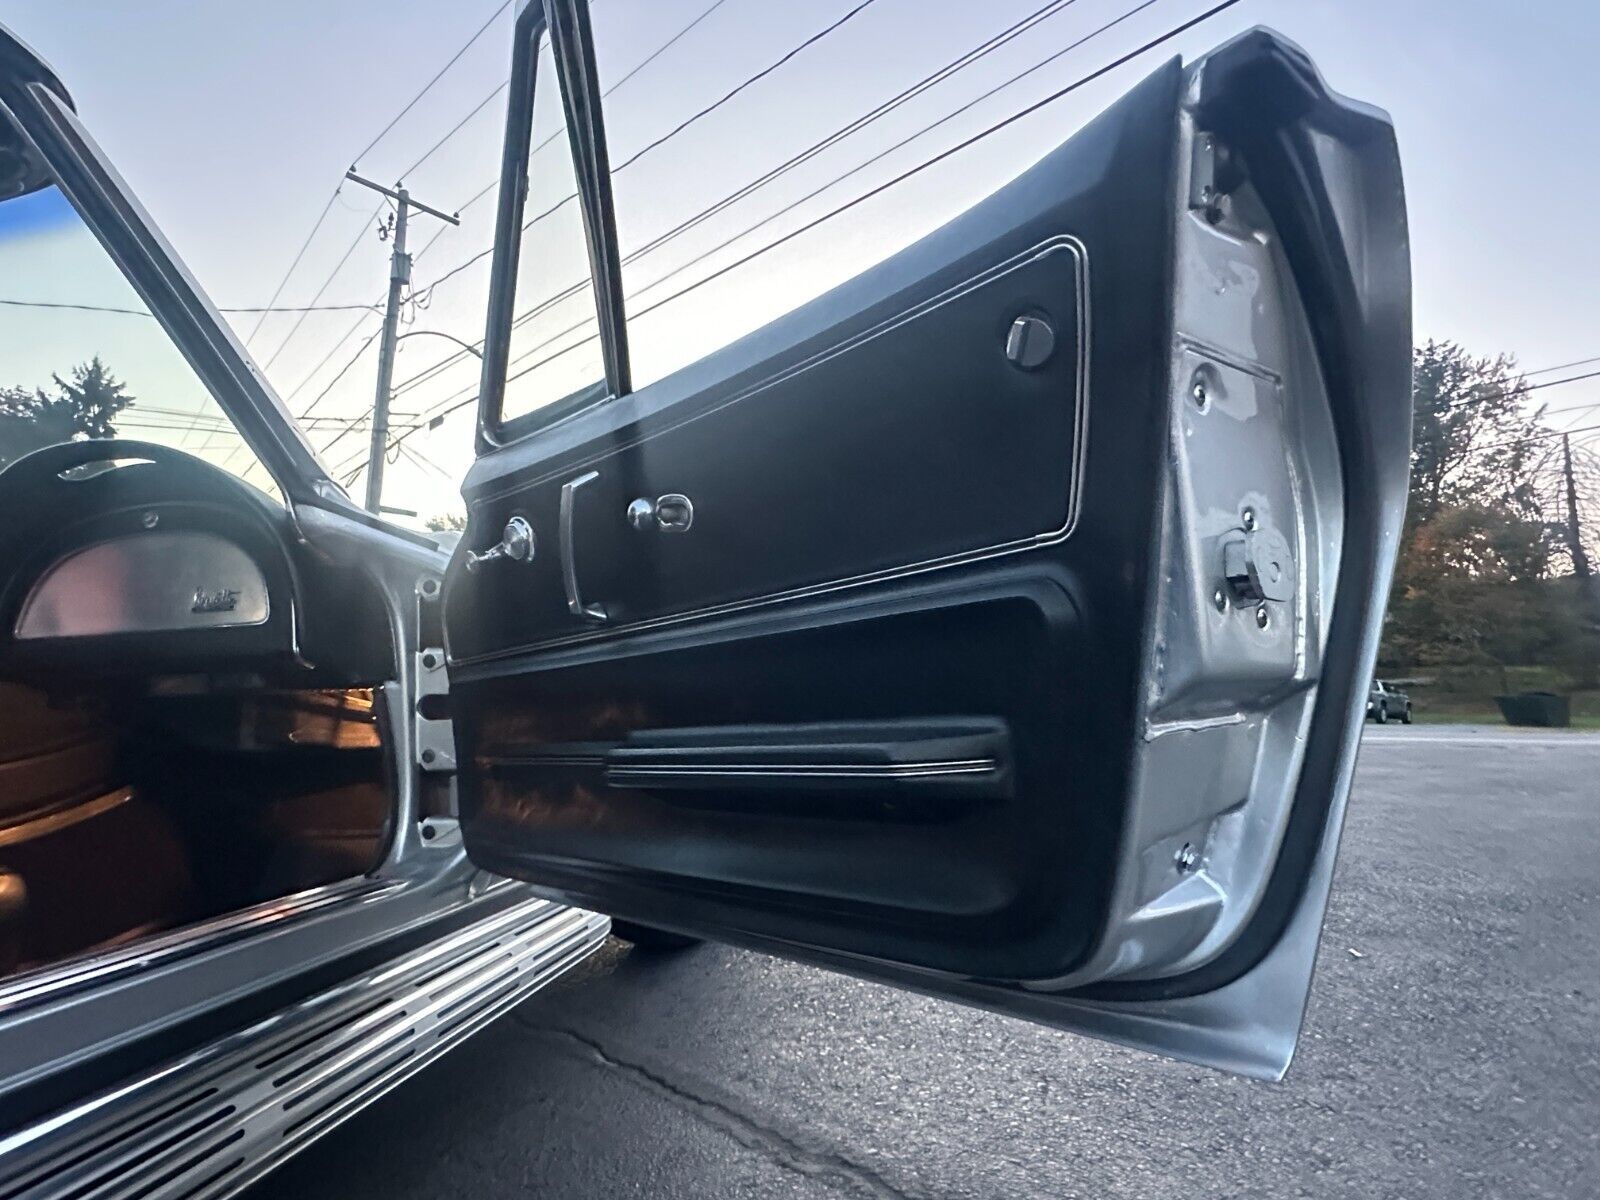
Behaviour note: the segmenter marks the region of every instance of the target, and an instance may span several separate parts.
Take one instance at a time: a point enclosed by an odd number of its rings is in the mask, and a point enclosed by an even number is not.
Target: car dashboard
[[[376,590],[359,570],[321,557],[298,537],[289,512],[269,497],[199,459],[168,449],[138,443],[65,443],[12,463],[0,476],[0,675],[57,684],[62,678],[137,676],[171,686],[186,682],[320,686],[374,681],[392,674],[386,622]]]

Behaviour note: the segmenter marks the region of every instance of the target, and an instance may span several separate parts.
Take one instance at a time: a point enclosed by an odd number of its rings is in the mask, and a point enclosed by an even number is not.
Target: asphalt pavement
[[[668,957],[647,957],[614,940],[600,955],[329,1136],[257,1187],[251,1200],[458,1197],[1095,1197],[1592,1197],[1600,1194],[1600,735],[1421,725],[1367,732],[1304,1037],[1286,1083],[1255,1083],[715,945]]]

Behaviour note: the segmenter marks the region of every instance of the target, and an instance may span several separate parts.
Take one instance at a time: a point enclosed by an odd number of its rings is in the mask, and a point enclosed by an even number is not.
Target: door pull
[[[599,478],[599,472],[592,470],[563,484],[559,501],[559,549],[563,582],[568,608],[573,615],[590,621],[601,622],[607,620],[607,611],[602,603],[585,604],[581,596],[575,560],[574,531],[574,509],[578,489]]]

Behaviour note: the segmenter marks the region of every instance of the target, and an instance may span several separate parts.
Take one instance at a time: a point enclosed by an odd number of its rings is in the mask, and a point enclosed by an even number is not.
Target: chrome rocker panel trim
[[[339,904],[374,899],[407,887],[406,880],[365,877],[356,877],[319,886],[108,950],[92,952],[7,978],[0,986],[0,1014],[52,1000],[172,961],[208,951]]]
[[[151,1072],[0,1138],[0,1195],[9,1200],[39,1200],[65,1196],[218,1198],[233,1195],[600,947],[610,929],[607,917],[535,899],[368,972]]]

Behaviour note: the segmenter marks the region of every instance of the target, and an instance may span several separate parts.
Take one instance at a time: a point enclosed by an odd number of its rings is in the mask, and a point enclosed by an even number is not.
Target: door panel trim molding
[[[566,459],[537,477],[484,494],[472,502],[475,508],[516,497],[542,484],[576,471],[593,470],[598,464],[695,421],[708,417],[922,316],[1043,257],[1066,250],[1072,257],[1075,287],[1077,360],[1074,373],[1073,441],[1065,518],[1059,526],[1044,532],[929,559],[741,599],[599,628],[581,629],[472,656],[451,657],[452,666],[478,664],[550,649],[707,619],[968,564],[999,556],[1054,545],[1070,536],[1078,523],[1087,446],[1089,411],[1090,322],[1088,250],[1081,239],[1063,233],[1047,239],[944,292],[761,381],[727,399],[641,436],[608,443],[604,452],[574,461]]]

